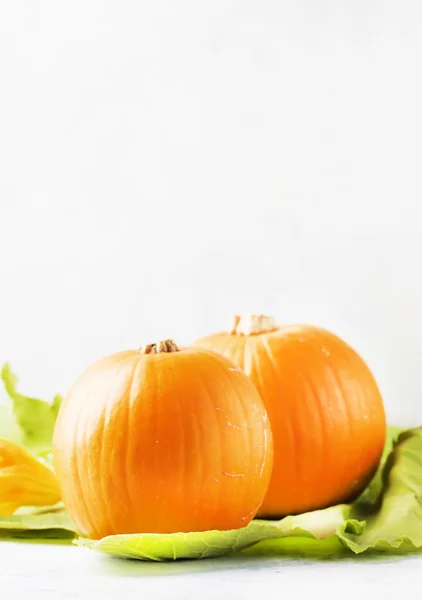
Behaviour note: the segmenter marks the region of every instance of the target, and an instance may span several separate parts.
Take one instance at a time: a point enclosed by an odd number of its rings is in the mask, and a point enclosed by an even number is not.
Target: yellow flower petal
[[[57,480],[52,470],[33,456],[23,447],[7,440],[0,439],[0,515],[12,515],[20,506],[51,506],[60,501],[61,496]]]

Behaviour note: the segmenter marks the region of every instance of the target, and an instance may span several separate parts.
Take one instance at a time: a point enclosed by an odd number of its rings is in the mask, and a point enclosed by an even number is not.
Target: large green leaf
[[[17,378],[11,370],[8,364],[5,364],[1,371],[1,376],[7,395],[6,402],[0,405],[0,437],[23,444],[26,448],[35,453],[45,453],[51,450],[53,432],[55,423],[62,398],[57,394],[51,403],[23,395],[17,391]]]
[[[398,437],[398,441],[389,455],[382,474],[382,490],[378,501],[371,507],[358,502],[352,507],[350,518],[339,528],[338,535],[342,542],[355,553],[361,553],[368,550],[374,550],[394,552],[413,551],[422,547],[422,428],[402,432]]]
[[[261,540],[280,537],[281,533],[276,524],[264,524],[257,522],[253,522],[247,527],[240,530],[195,532],[191,533],[157,534],[132,534],[108,536],[98,541],[83,539],[76,540],[76,545],[85,546],[113,556],[142,560],[157,561],[173,560],[185,558],[196,559],[215,557],[250,546]]]
[[[0,516],[0,539],[28,537],[31,538],[46,538],[68,539],[74,537],[76,528],[74,524],[65,510],[61,508],[56,508],[52,507],[49,511],[41,510],[20,514],[16,514],[9,516]]]
[[[367,505],[369,507],[376,503],[382,491],[383,485],[383,481],[382,474],[386,461],[396,442],[400,433],[404,430],[395,426],[388,426],[386,441],[378,469],[372,480],[362,493],[356,502],[362,505]]]
[[[343,506],[336,506],[325,510],[286,518],[279,521],[268,521],[260,520],[252,521],[247,527],[237,530],[166,534],[129,534],[108,536],[98,541],[85,539],[76,540],[75,543],[114,556],[141,560],[160,561],[182,559],[195,559],[215,557],[247,548],[264,540],[275,540],[289,536],[306,537],[314,539],[331,535],[344,520],[344,511],[348,509]]]

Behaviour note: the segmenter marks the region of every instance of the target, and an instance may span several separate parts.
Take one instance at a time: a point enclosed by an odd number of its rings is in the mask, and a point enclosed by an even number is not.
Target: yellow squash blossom
[[[0,439],[0,516],[13,514],[17,509],[23,506],[51,506],[60,501],[61,497],[57,480],[52,470],[38,460],[23,447],[11,441]]]

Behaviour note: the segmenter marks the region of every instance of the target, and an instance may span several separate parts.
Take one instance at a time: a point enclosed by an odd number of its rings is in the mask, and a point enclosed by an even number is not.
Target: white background
[[[0,361],[9,360],[20,377],[23,391],[44,396],[65,391],[82,369],[101,355],[170,336],[185,344],[206,333],[225,328],[233,312],[273,313],[280,323],[304,321],[329,327],[359,349],[373,369],[383,391],[390,421],[405,425],[422,423],[422,177],[422,9],[419,1],[308,1],[243,0],[124,2],[100,1],[16,1],[0,3]]]

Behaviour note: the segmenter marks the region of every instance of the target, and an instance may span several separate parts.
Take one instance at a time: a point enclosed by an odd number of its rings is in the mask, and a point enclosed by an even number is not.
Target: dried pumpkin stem
[[[273,317],[262,315],[253,315],[238,316],[234,316],[230,333],[233,335],[252,335],[274,330],[277,329],[277,324]]]
[[[144,345],[139,348],[139,354],[154,354],[165,353],[178,352],[179,348],[173,340],[168,339],[168,340],[161,341],[157,343],[149,344]]]

